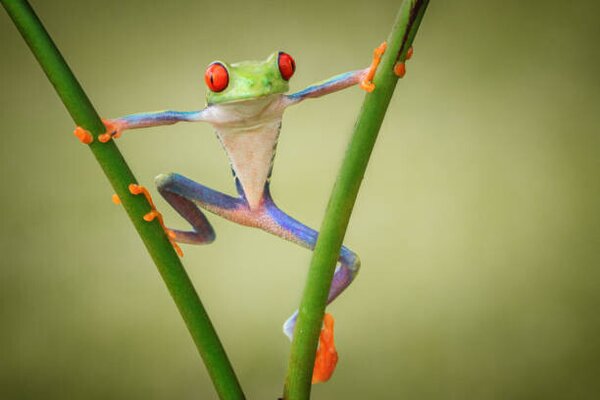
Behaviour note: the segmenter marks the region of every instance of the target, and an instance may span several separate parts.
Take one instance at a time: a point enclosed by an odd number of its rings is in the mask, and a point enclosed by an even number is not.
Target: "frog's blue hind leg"
[[[312,250],[314,249],[318,235],[318,232],[301,223],[285,213],[276,206],[271,198],[268,185],[266,186],[264,198],[264,214],[269,218],[263,218],[260,228],[273,234]],[[360,260],[357,255],[346,247],[342,246],[339,256],[338,262],[328,296],[327,305],[337,298],[352,282],[358,273],[360,266]],[[291,340],[293,336],[293,331],[297,320],[298,312],[297,311],[283,324],[283,331]]]
[[[169,203],[192,227],[194,231],[187,231],[173,230],[177,242],[193,244],[208,244],[214,241],[216,235],[210,223],[199,207],[203,208],[225,217],[230,213],[245,207],[245,201],[218,192],[177,174],[158,175],[155,180],[159,192]]]

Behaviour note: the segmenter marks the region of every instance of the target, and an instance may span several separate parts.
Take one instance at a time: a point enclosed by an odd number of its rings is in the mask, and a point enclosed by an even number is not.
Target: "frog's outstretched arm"
[[[164,125],[169,125],[184,121],[189,122],[196,122],[204,120],[204,110],[198,111],[163,111],[143,113],[133,114],[124,116],[110,121],[118,124],[122,130],[129,129],[143,128],[148,127]]]
[[[374,50],[372,64],[366,69],[352,71],[338,75],[326,80],[312,85],[298,92],[285,96],[286,106],[296,104],[308,98],[315,98],[347,88],[356,84],[360,84],[360,87],[368,92],[372,92],[375,88],[372,80],[387,46],[386,42],[384,42]],[[401,77],[405,74],[404,63],[396,65],[394,70],[397,75]],[[412,47],[408,53],[406,59],[409,59],[412,54]]]
[[[367,73],[369,69],[363,69],[348,72],[338,75],[321,82],[312,85],[300,91],[285,96],[288,105],[294,105],[306,99],[320,97],[347,88],[360,83]]]
[[[198,122],[206,120],[207,111],[204,109],[199,111],[162,111],[142,113],[133,114],[109,120],[103,120],[107,130],[106,133],[99,136],[100,142],[106,142],[113,138],[118,138],[124,130],[151,127],[165,125],[171,125],[180,122]],[[76,132],[76,136],[81,136]]]

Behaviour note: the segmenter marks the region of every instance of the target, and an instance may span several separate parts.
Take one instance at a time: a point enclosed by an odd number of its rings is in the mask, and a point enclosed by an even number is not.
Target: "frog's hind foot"
[[[180,257],[183,257],[183,252],[176,242],[176,233],[165,226],[163,218],[161,213],[157,210],[155,205],[150,194],[146,188],[140,185],[136,184],[129,184],[129,190],[131,194],[136,195],[143,194],[151,206],[151,210],[143,216],[143,219],[148,222],[150,222],[157,219],[162,228],[165,232],[175,250]],[[113,202],[115,199],[113,196]]]
[[[312,378],[312,384],[319,383],[328,381],[331,377],[336,367],[338,359],[338,354],[335,347],[334,338],[334,319],[332,315],[328,313],[325,313],[323,321],[323,327],[320,334],[319,341],[319,346],[316,355]]]

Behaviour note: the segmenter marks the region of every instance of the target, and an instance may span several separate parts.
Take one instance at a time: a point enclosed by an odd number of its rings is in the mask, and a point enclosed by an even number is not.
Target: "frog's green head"
[[[295,70],[295,62],[289,54],[280,51],[272,54],[264,61],[247,61],[231,64],[219,61],[215,61],[209,65],[205,73],[205,81],[208,88],[206,98],[209,105],[253,99],[279,93],[287,92],[289,88],[288,82]]]

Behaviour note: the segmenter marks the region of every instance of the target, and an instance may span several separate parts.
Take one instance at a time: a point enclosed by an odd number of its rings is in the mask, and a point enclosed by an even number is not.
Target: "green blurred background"
[[[415,54],[391,104],[348,231],[346,243],[361,255],[364,267],[356,283],[330,309],[337,318],[338,370],[330,383],[313,388],[315,399],[593,399],[600,393],[600,156],[599,1],[513,1],[432,1],[415,42]],[[0,169],[2,189],[0,200],[0,399],[78,398],[183,399],[216,397],[204,368],[169,295],[122,209],[110,203],[111,190],[92,156],[72,135],[73,123],[3,10],[0,14]],[[261,59],[278,48],[293,54],[298,66],[292,89],[368,64],[374,47],[387,36],[400,2],[329,1],[287,2],[277,1],[179,2],[54,0],[32,2],[101,114],[108,117],[167,108],[187,110],[203,107],[203,70],[211,60]],[[219,238],[211,247],[184,247],[184,262],[218,330],[249,398],[274,400],[281,392],[290,346],[280,326],[299,301],[310,253],[283,240],[210,216]],[[357,88],[306,103],[286,113],[273,180],[273,193],[280,206],[311,226],[318,227],[363,95]],[[234,193],[226,158],[208,125],[181,125],[126,133],[118,143],[140,181],[149,187],[158,173],[176,171],[216,189]],[[171,226],[186,226],[156,194],[156,201]]]

